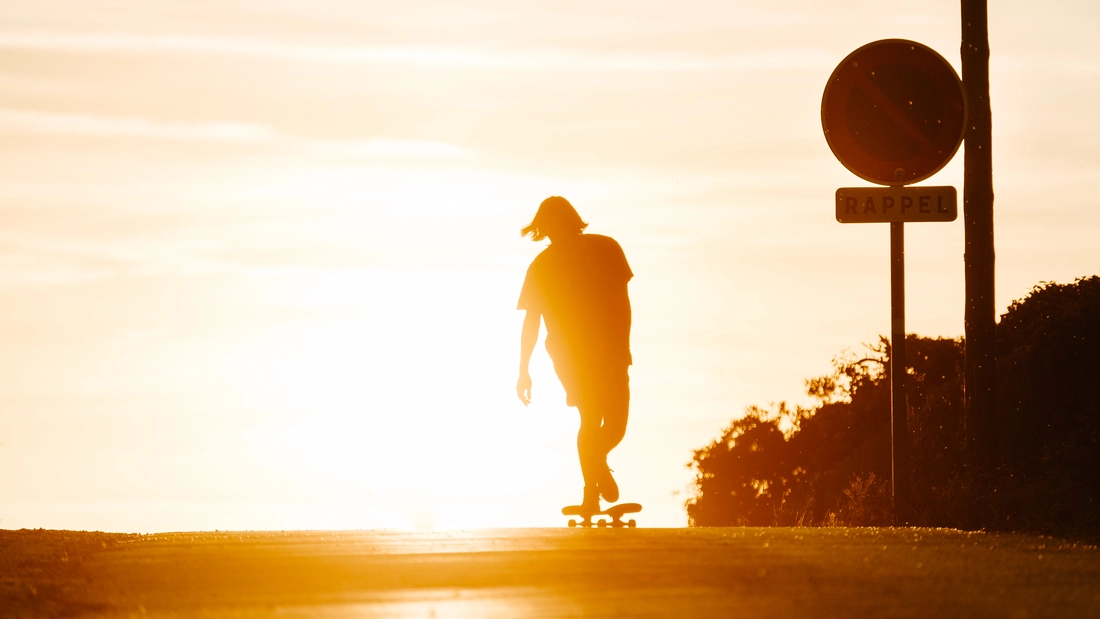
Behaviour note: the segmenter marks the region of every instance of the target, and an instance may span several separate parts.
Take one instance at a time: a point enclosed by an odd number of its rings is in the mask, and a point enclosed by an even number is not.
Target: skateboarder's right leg
[[[587,390],[578,406],[581,418],[581,426],[578,436],[578,452],[586,487],[598,487],[606,500],[613,502],[619,498],[617,485],[609,470],[606,459],[609,452],[620,443],[625,434],[629,407],[629,380],[625,366],[619,374],[603,374],[599,383],[593,385]]]
[[[604,458],[619,444],[625,435],[629,414],[629,404],[630,400],[629,379],[626,367],[618,371],[605,375],[601,388],[597,396],[593,398],[593,404],[599,408],[602,419],[602,424],[600,430],[600,440]]]
[[[599,382],[584,390],[578,407],[581,417],[581,431],[578,437],[578,447],[581,452],[591,454],[593,458],[606,459],[607,454],[617,446],[624,437],[629,415],[630,392],[627,369],[623,368],[621,372],[607,373],[599,376]]]
[[[599,496],[610,502],[618,501],[618,488],[607,464],[606,457],[608,452],[602,420],[603,415],[600,407],[589,407],[582,404],[578,408],[581,414],[581,428],[578,434],[578,452],[582,473],[585,483],[585,497],[587,502],[591,491],[596,490],[597,502]]]

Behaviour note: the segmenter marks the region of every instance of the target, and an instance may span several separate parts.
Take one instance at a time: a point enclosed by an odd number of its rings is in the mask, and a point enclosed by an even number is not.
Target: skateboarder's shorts
[[[571,406],[591,406],[624,407],[628,406],[630,397],[628,365],[618,364],[609,364],[586,368],[555,362],[555,370],[566,392],[566,405]]]

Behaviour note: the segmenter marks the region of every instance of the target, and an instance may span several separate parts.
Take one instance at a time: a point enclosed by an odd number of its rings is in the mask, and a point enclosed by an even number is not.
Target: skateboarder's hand
[[[532,380],[528,372],[521,372],[516,387],[517,395],[522,403],[526,406],[530,404],[531,398]]]

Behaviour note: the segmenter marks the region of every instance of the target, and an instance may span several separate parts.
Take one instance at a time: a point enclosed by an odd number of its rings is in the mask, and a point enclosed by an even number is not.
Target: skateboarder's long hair
[[[587,228],[588,223],[584,222],[569,201],[559,196],[551,196],[541,203],[537,212],[530,224],[521,230],[521,236],[531,235],[533,241],[543,240],[548,234],[560,232],[564,233],[575,232],[579,234]]]

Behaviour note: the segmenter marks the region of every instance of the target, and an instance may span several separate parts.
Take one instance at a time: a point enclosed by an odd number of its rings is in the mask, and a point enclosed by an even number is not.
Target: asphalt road
[[[1019,619],[1041,617],[1100,617],[1100,549],[1050,538],[921,529],[772,528],[574,530],[562,529],[509,529],[423,533],[377,531],[185,533],[134,535],[54,531],[0,531],[0,617],[76,616],[137,617],[633,617],[860,617],[1001,617]]]

